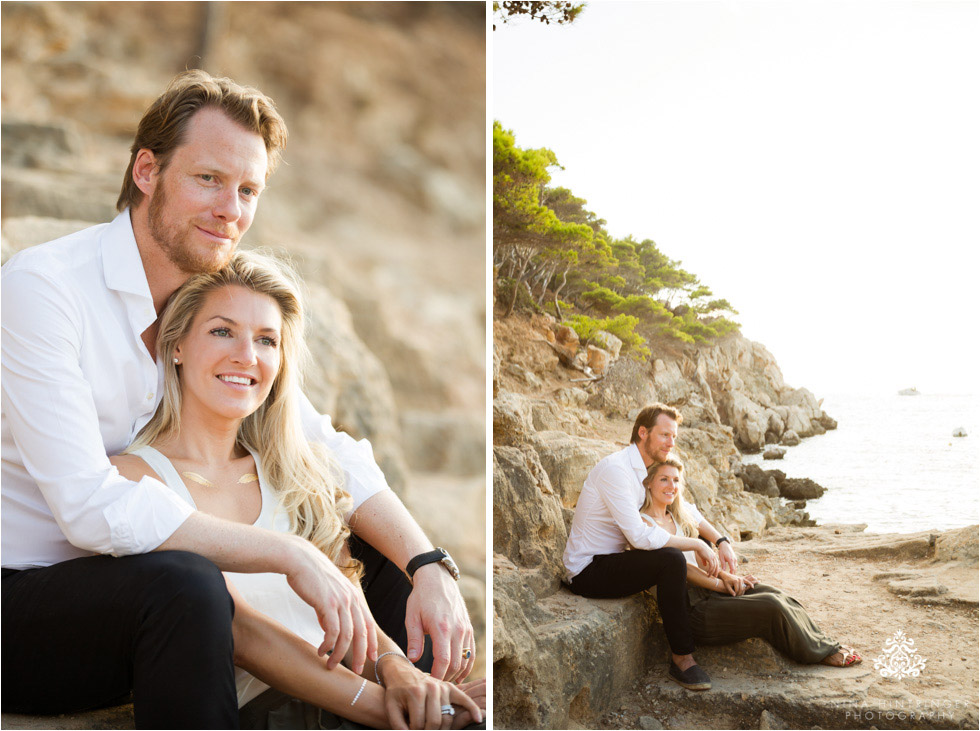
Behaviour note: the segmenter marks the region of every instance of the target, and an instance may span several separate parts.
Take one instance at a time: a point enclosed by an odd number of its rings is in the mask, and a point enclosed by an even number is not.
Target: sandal
[[[847,667],[858,664],[862,662],[862,658],[852,647],[845,645],[841,645],[839,650],[823,659],[821,663],[829,666],[838,667]],[[842,661],[838,662],[832,661],[840,655]]]

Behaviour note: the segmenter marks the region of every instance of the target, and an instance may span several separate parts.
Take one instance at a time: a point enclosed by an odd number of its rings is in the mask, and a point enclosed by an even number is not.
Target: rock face
[[[556,344],[567,351],[562,362],[583,352],[572,333],[539,316],[523,320],[517,315],[495,324],[493,421],[494,463],[494,727],[499,728],[543,728],[592,727],[641,672],[663,661],[667,648],[652,592],[621,600],[590,601],[571,594],[560,581],[564,574],[561,558],[574,508],[587,474],[601,458],[623,447],[638,409],[658,400],[677,406],[685,417],[675,449],[685,464],[685,483],[690,497],[717,528],[737,542],[764,533],[769,526],[813,524],[800,505],[791,506],[781,497],[785,474],[742,465],[739,448],[760,448],[783,437],[790,425],[804,435],[816,434],[824,415],[809,392],[786,388],[771,357],[760,346],[731,337],[713,347],[658,353],[651,365],[624,356],[611,360],[603,379],[582,386],[569,381],[579,375],[562,367],[546,333],[554,332]],[[531,374],[540,385],[533,387],[525,374]]]

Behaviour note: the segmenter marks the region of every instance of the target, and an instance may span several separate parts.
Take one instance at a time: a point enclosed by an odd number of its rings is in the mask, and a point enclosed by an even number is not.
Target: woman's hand
[[[475,702],[481,711],[481,716],[478,718],[472,715],[470,711],[464,708],[456,708],[456,714],[453,718],[452,729],[460,729],[474,723],[480,723],[483,719],[482,715],[485,711],[486,707],[486,678],[480,679],[461,684],[457,687],[461,690]]]
[[[379,669],[385,688],[384,704],[390,727],[394,729],[448,729],[454,726],[455,716],[441,713],[444,705],[456,705],[457,715],[463,715],[464,710],[472,720],[466,723],[480,722],[483,718],[481,708],[465,691],[454,685],[436,679],[416,669],[407,659],[390,656],[384,660]]]
[[[748,588],[754,588],[757,583],[759,583],[757,579],[752,575],[746,575],[740,578],[744,581]]]
[[[742,577],[741,577],[722,571],[718,577],[722,584],[722,590],[727,592],[732,596],[739,596],[743,595],[748,587]]]

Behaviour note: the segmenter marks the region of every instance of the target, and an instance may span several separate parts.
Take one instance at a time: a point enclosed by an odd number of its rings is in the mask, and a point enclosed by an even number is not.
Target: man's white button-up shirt
[[[619,553],[627,549],[627,544],[637,549],[654,550],[664,546],[671,535],[661,527],[644,522],[639,511],[643,504],[645,489],[642,483],[648,473],[636,443],[629,446],[602,459],[591,471],[587,477],[577,503],[563,558],[567,582],[585,569],[596,555]],[[686,504],[696,525],[705,519],[689,500]]]
[[[0,419],[2,498],[2,563],[4,567],[44,566],[93,553],[121,555],[149,552],[165,541],[193,510],[162,483],[147,477],[136,483],[121,477],[107,458],[125,448],[154,413],[162,394],[162,371],[142,343],[141,334],[156,321],[156,314],[127,209],[112,221],[15,254],[2,268],[2,337],[0,341],[2,408]],[[356,507],[387,486],[368,442],[334,431],[329,418],[318,414],[306,398],[301,396],[301,411],[306,437],[325,443],[337,456]]]

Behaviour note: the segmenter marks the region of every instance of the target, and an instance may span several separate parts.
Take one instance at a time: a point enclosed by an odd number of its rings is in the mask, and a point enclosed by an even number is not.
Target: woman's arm
[[[701,568],[692,564],[688,563],[687,568],[687,583],[713,591],[724,592],[725,590],[724,582],[721,578],[711,577]]]
[[[741,596],[748,589],[753,588],[757,581],[752,575],[740,576],[724,571],[719,571],[718,577],[711,577],[701,568],[692,564],[688,564],[687,581],[691,584],[704,588],[722,593],[727,593],[733,596]]]
[[[356,703],[350,706],[364,680],[343,665],[328,670],[326,657],[320,658],[315,648],[281,624],[251,607],[230,581],[225,580],[235,604],[234,618],[232,627],[234,640],[234,663],[274,688],[317,706],[336,713],[355,722],[374,728],[384,728],[388,721],[384,705],[384,689],[373,682],[368,682]]]

